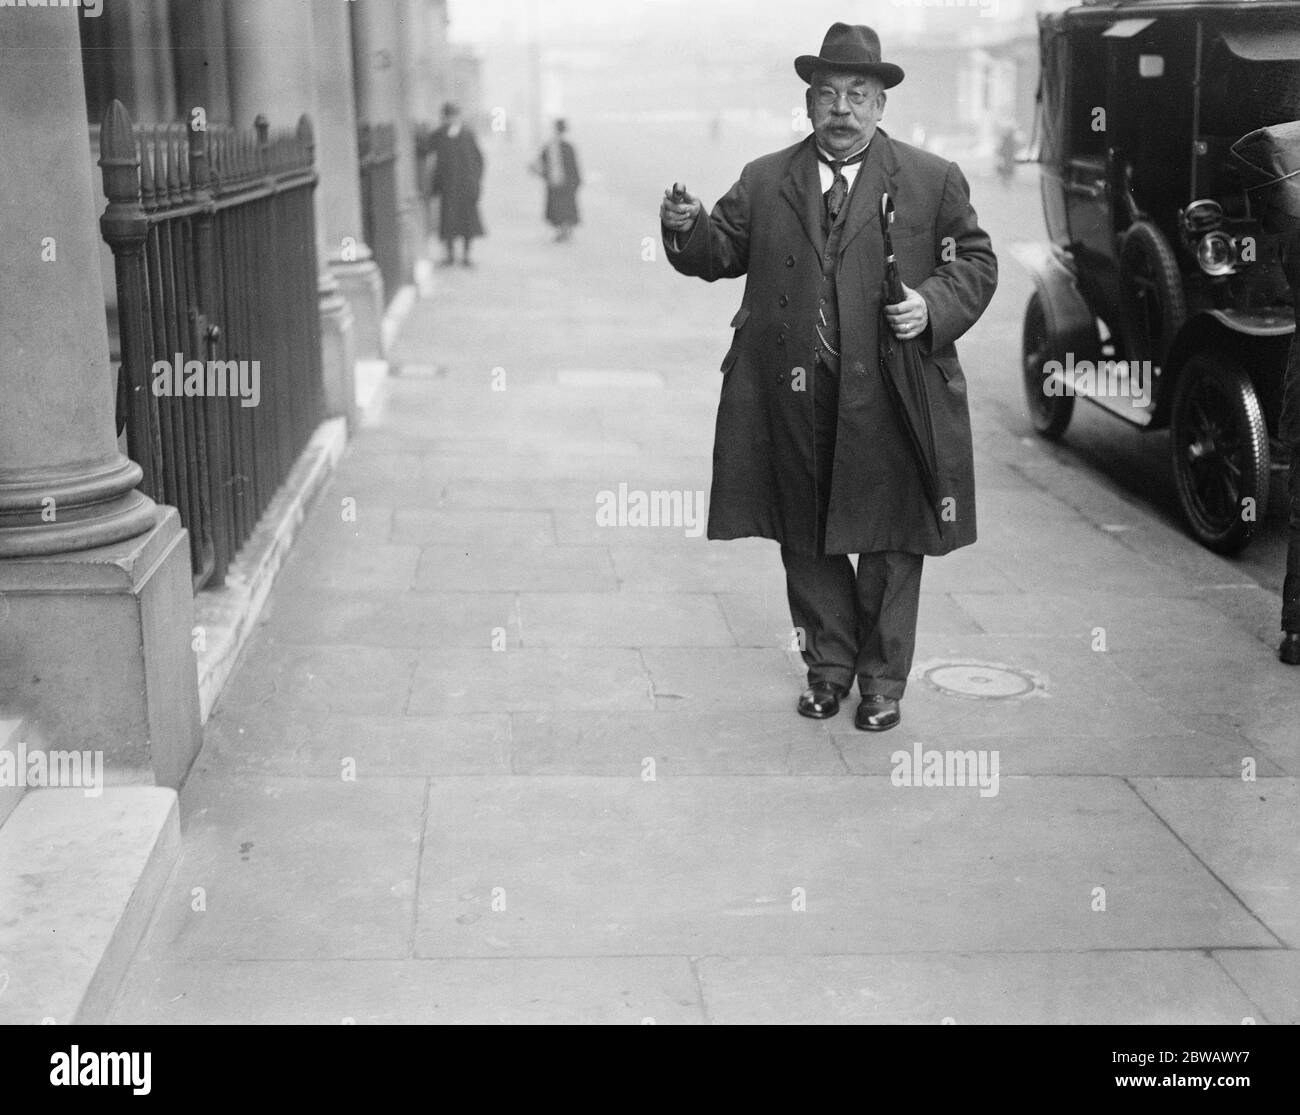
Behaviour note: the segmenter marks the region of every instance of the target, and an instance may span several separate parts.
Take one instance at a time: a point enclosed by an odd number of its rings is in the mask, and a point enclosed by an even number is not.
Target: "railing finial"
[[[140,163],[132,119],[121,101],[114,99],[106,108],[102,123],[100,141],[101,154],[99,159],[105,195],[109,201],[134,202],[139,201],[139,171]]]

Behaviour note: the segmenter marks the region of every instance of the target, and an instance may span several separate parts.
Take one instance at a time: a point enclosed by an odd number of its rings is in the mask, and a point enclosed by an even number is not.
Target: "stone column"
[[[211,121],[231,122],[231,105],[226,66],[227,58],[224,14],[221,4],[205,0],[171,0],[169,9],[176,80],[176,99],[180,112],[186,113],[195,106],[202,106]]]
[[[313,6],[313,41],[319,117],[315,130],[317,159],[321,177],[319,189],[323,200],[327,262],[353,312],[355,354],[360,359],[378,359],[382,356],[381,332],[384,304],[382,275],[363,236],[357,122],[353,76],[349,4],[327,3]]]
[[[22,155],[0,159],[0,192],[11,241],[0,276],[0,333],[5,349],[0,367],[0,629],[0,717],[25,716],[36,739],[55,749],[102,751],[108,779],[178,785],[200,744],[195,657],[190,647],[193,605],[187,540],[175,509],[159,507],[136,490],[142,470],[117,451],[114,384],[108,357],[98,225],[91,192],[90,149],[76,7],[0,8],[0,100],[6,151]]]
[[[86,19],[83,59],[92,89],[97,89],[104,102],[114,98],[122,101],[134,119],[143,122],[166,122],[175,119],[177,110],[172,54],[167,48],[170,36],[169,11],[164,0],[136,0],[125,4],[104,1],[100,16]]]
[[[415,133],[407,108],[402,44],[400,39],[397,6],[390,0],[357,0],[348,6],[352,21],[354,76],[358,117],[369,124],[392,123],[395,129],[397,204],[401,231],[402,273],[407,282],[413,275],[416,261],[422,257],[424,242],[424,216],[417,186],[418,182],[414,143]],[[390,302],[397,292],[389,289],[384,295]]]
[[[312,0],[226,0],[226,33],[228,53],[228,76],[234,125],[242,129],[250,128],[260,112],[274,125],[292,124],[304,113],[311,117],[318,147],[317,163],[320,170],[321,127],[314,75]],[[356,421],[353,313],[328,265],[324,188],[319,183],[315,192],[316,243],[320,270],[318,286],[322,344],[322,371],[327,409],[331,415],[345,415],[351,427]]]

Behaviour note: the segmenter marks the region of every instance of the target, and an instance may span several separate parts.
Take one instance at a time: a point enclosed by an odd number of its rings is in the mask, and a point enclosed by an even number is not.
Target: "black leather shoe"
[[[826,719],[834,716],[838,713],[841,701],[848,693],[848,689],[826,682],[815,682],[801,694],[797,707],[799,714],[812,719]]]
[[[898,700],[877,695],[864,695],[855,715],[855,727],[860,730],[869,731],[884,731],[897,726],[902,721]]]
[[[1279,649],[1278,656],[1280,661],[1289,665],[1300,665],[1300,632],[1286,632]]]

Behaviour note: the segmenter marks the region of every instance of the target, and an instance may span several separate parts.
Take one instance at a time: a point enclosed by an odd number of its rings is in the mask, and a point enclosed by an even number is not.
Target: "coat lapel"
[[[820,179],[814,147],[815,137],[809,136],[791,158],[786,176],[782,183],[780,193],[795,211],[808,238],[820,256],[824,249],[825,238],[822,227],[823,200],[820,188]]]
[[[849,211],[846,217],[846,225],[841,243],[841,252],[846,251],[857,235],[874,222],[879,220],[881,194],[885,192],[894,193],[894,177],[898,166],[896,154],[889,136],[878,128],[872,139],[868,152],[850,195]]]

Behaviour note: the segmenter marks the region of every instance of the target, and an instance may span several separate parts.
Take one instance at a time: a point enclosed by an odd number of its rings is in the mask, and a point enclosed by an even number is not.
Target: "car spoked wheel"
[[[1269,447],[1265,422],[1256,392],[1245,370],[1226,356],[1211,353],[1195,356],[1182,370],[1175,396],[1172,417],[1172,464],[1179,502],[1193,534],[1204,546],[1221,553],[1237,553],[1250,541],[1256,524],[1265,519],[1269,489]]]
[[[1075,397],[1069,395],[1049,395],[1045,389],[1049,375],[1043,370],[1049,361],[1063,359],[1058,346],[1050,336],[1045,312],[1039,293],[1031,295],[1026,309],[1022,333],[1022,371],[1028,411],[1035,430],[1044,437],[1056,439],[1064,432],[1071,419]]]
[[[1127,305],[1132,359],[1163,360],[1168,346],[1186,319],[1186,302],[1182,278],[1174,253],[1164,235],[1152,223],[1137,220],[1124,234],[1120,249],[1120,274]]]

